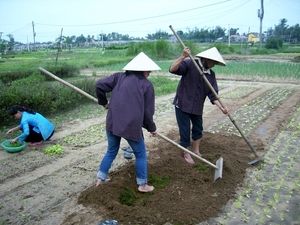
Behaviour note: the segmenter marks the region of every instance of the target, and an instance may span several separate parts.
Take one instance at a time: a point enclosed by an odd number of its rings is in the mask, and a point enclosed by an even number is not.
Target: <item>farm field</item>
[[[58,128],[51,141],[47,142],[42,146],[31,148],[27,146],[22,152],[11,154],[4,151],[0,151],[0,200],[0,224],[60,225],[97,225],[102,219],[115,219],[121,224],[199,224],[203,225],[224,224],[300,224],[300,163],[300,84],[277,82],[260,82],[225,80],[219,80],[219,95],[223,102],[230,110],[231,115],[257,151],[260,156],[264,155],[264,161],[253,165],[247,163],[257,158],[229,119],[207,100],[203,117],[205,131],[200,150],[204,158],[213,163],[222,156],[224,160],[223,177],[214,182],[214,169],[196,159],[196,166],[188,165],[182,157],[184,151],[159,137],[154,137],[145,132],[149,163],[149,184],[154,184],[158,180],[167,182],[165,186],[157,186],[153,193],[141,194],[137,192],[134,170],[134,159],[125,159],[121,148],[110,175],[112,181],[95,188],[96,176],[100,160],[106,152],[105,127],[105,115],[84,120],[80,119],[72,120]],[[158,131],[178,143],[179,137],[172,102],[174,94],[156,98],[156,109],[155,120]],[[44,154],[44,148],[58,144],[64,149],[64,155],[54,156]],[[120,204],[120,197],[126,189],[137,199],[131,206]],[[120,147],[128,146],[125,140]],[[205,166],[209,170],[200,170]]]

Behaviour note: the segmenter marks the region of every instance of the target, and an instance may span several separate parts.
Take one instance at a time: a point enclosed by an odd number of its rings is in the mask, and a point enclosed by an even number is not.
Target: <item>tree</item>
[[[2,39],[0,43],[0,53],[2,53],[3,54],[6,48],[7,45],[8,47],[8,42],[9,41],[5,40]]]
[[[108,39],[107,35],[105,34],[99,34],[99,40],[101,41],[104,40],[102,41],[107,41]]]
[[[285,40],[288,34],[288,29],[287,20],[284,18],[279,21],[279,25],[275,26],[274,33],[274,35],[280,37]]]
[[[72,37],[67,36],[66,38],[65,36],[65,42],[70,52],[72,45],[73,41]]]
[[[178,30],[176,33],[180,36],[182,36],[184,34],[182,30]]]
[[[268,49],[276,49],[278,50],[282,48],[283,44],[283,39],[279,37],[270,37],[272,38],[268,38],[265,46]]]
[[[210,31],[214,34],[216,40],[217,37],[218,38],[225,36],[225,33],[226,29],[222,28],[219,26],[218,26],[213,30]]]
[[[7,47],[8,45],[8,51],[12,51],[14,48],[14,43],[15,43],[13,35],[9,34],[7,36],[9,37],[9,41]]]
[[[86,39],[83,35],[82,33],[82,35],[76,38],[75,43],[76,44],[79,46],[84,44],[86,41]]]
[[[288,31],[290,33],[289,42],[293,42],[297,43],[300,39],[300,28],[299,24],[296,24],[296,25],[289,28]]]
[[[145,37],[150,40],[164,39],[168,39],[169,35],[168,33],[160,30],[155,33],[153,34],[149,34]]]
[[[238,30],[240,29],[238,28],[230,28],[230,35],[236,35]]]
[[[129,35],[121,35],[121,40],[126,40],[124,41],[130,40],[130,39]]]
[[[266,36],[272,36],[274,32],[274,30],[271,26],[270,28],[268,28],[266,32]]]

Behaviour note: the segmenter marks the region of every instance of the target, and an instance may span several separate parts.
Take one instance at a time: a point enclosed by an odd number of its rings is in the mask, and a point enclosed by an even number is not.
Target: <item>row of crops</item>
[[[293,92],[291,90],[287,90],[281,89],[282,90],[275,89],[271,89],[262,95],[248,103],[244,105],[233,113],[232,116],[236,122],[239,126],[240,130],[246,135],[250,133],[257,125],[259,123],[266,118],[267,118],[271,111],[275,108]],[[217,133],[229,135],[234,135],[241,136],[237,129],[236,129],[231,121],[226,118],[226,119],[217,122],[207,129],[207,131],[213,133]],[[242,88],[238,88],[222,97],[227,98],[236,98],[236,96],[243,97],[251,93],[257,89],[251,88],[244,87]]]
[[[231,221],[239,221],[250,224],[293,224],[300,219],[298,212],[300,198],[299,194],[300,190],[300,174],[297,159],[299,159],[300,153],[300,140],[299,136],[300,132],[300,106],[297,107],[290,121],[281,131],[273,143],[267,151],[264,162],[262,163],[261,168],[254,172],[250,179],[247,183],[246,187],[235,200],[231,211],[236,213],[227,213],[225,217],[219,220],[220,224],[231,224]]]

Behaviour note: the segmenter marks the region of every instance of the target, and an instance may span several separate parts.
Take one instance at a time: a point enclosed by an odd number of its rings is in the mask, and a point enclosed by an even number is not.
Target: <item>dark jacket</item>
[[[142,127],[146,129],[147,131],[152,132],[156,131],[156,126],[153,120],[153,118],[155,107],[155,96],[153,84],[140,73],[131,72],[128,75],[123,72],[119,72],[113,74],[106,78],[99,80],[96,85],[96,92],[98,99],[98,103],[101,105],[106,105],[108,101],[106,94],[107,93],[111,92],[111,95],[108,107],[108,111],[106,121],[106,129],[116,135],[133,141],[140,142],[143,136]]]
[[[182,61],[177,71],[173,72],[173,74],[180,75],[182,76],[178,85],[175,97],[173,103],[175,105],[184,112],[197,115],[202,115],[203,113],[204,103],[207,96],[208,96],[212,104],[214,100],[217,100],[217,98],[208,86],[190,58],[188,58]],[[216,92],[218,94],[218,87],[214,72],[210,68],[210,74],[205,72],[204,74]],[[202,65],[198,64],[201,70],[203,71]],[[196,60],[197,64],[198,62],[197,58]]]

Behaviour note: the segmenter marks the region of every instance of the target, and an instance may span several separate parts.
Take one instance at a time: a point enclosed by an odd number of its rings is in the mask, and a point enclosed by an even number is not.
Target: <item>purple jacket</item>
[[[173,74],[180,75],[182,76],[178,85],[175,97],[173,103],[175,105],[184,112],[197,115],[202,115],[203,113],[204,103],[207,96],[208,96],[212,104],[214,100],[217,100],[217,98],[210,89],[199,72],[190,58],[187,58],[181,63],[177,71],[173,72]],[[210,73],[204,73],[204,74],[216,92],[218,94],[218,87],[214,72],[210,69]],[[198,64],[201,69],[203,67]],[[197,62],[198,60],[194,60]]]
[[[152,132],[156,131],[156,126],[153,120],[153,118],[155,107],[155,96],[153,84],[141,74],[135,74],[132,72],[128,75],[123,72],[118,72],[99,80],[96,85],[96,93],[99,105],[104,105],[108,104],[108,100],[106,94],[107,93],[111,92],[106,121],[106,129],[115,135],[127,139],[138,142],[140,142],[143,136],[142,127],[146,129],[147,131]]]

